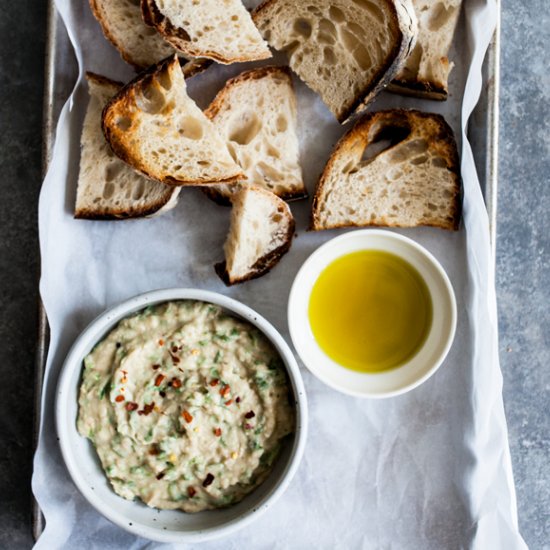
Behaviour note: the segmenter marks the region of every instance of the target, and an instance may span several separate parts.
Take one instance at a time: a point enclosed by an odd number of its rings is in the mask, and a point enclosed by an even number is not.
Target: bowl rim
[[[146,292],[132,297],[107,309],[88,324],[73,343],[63,362],[56,389],[55,406],[55,423],[59,444],[65,465],[74,484],[90,505],[110,521],[128,532],[158,542],[199,542],[220,538],[243,528],[259,517],[280,498],[292,480],[302,460],[307,437],[308,421],[307,396],[298,364],[291,349],[277,329],[266,319],[244,303],[219,293],[202,289],[173,287]],[[198,530],[180,531],[157,528],[137,523],[135,519],[130,522],[123,513],[112,509],[86,483],[70,445],[70,436],[66,431],[66,411],[69,404],[73,377],[77,369],[81,371],[83,358],[119,321],[148,306],[178,300],[196,300],[218,305],[257,327],[273,344],[283,360],[295,398],[296,422],[294,441],[279,481],[258,503],[220,526],[213,526]],[[104,476],[103,469],[98,466]]]
[[[291,339],[299,357],[310,372],[325,384],[341,393],[361,398],[383,399],[401,395],[414,389],[431,377],[439,368],[444,361],[455,339],[457,322],[457,311],[456,298],[452,284],[446,272],[434,255],[418,242],[406,236],[384,229],[372,229],[368,228],[348,231],[325,242],[309,255],[296,275],[290,291],[287,309],[287,317]],[[321,372],[314,363],[304,358],[302,344],[296,328],[295,315],[297,296],[304,293],[303,285],[308,283],[311,278],[305,278],[305,273],[317,259],[327,254],[327,248],[333,248],[344,240],[367,238],[380,237],[395,240],[411,248],[420,254],[436,272],[442,283],[449,301],[450,326],[445,343],[432,366],[416,379],[393,390],[383,391],[371,391],[357,390],[335,382]],[[327,267],[333,261],[351,252],[333,252],[328,257]],[[386,373],[358,373],[365,377],[381,377]],[[368,244],[357,250],[368,250],[373,248]],[[390,251],[394,254],[401,257],[398,252]],[[338,365],[343,369],[347,371],[345,367]],[[321,349],[319,345],[315,342],[316,346]]]

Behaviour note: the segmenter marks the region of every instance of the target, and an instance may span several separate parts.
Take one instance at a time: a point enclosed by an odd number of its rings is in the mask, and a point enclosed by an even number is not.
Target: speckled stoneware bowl
[[[299,369],[292,352],[282,337],[270,323],[250,308],[235,300],[213,292],[191,289],[168,289],[155,291],[138,296],[108,310],[91,323],[75,342],[65,361],[57,388],[56,409],[56,423],[62,454],[73,481],[89,503],[112,522],[137,535],[160,542],[198,542],[227,535],[249,524],[269,508],[284,492],[296,472],[304,451],[307,427],[307,405],[305,392]],[[120,320],[148,306],[170,301],[184,299],[197,300],[218,305],[234,316],[241,318],[255,326],[266,335],[282,358],[287,370],[294,399],[296,412],[296,430],[283,449],[267,479],[241,502],[225,509],[189,514],[178,511],[169,511],[153,509],[138,501],[128,501],[117,495],[111,487],[103,471],[96,453],[90,441],[79,434],[76,425],[78,410],[78,397],[83,360],[93,347],[113,329]]]

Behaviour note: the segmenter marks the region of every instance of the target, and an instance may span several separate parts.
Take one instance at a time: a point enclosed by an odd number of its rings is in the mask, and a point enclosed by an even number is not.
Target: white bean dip
[[[126,499],[138,498],[151,507],[194,512],[228,506],[241,500],[266,478],[278,454],[283,438],[294,431],[295,418],[285,370],[279,355],[264,335],[252,325],[228,315],[216,305],[187,300],[152,306],[120,322],[92,351],[85,359],[79,398],[78,431],[92,441],[115,492]]]

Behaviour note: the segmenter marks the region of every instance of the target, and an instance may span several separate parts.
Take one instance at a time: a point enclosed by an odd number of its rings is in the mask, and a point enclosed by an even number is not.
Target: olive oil
[[[344,367],[361,372],[380,372],[400,366],[414,356],[426,340],[432,321],[432,304],[429,290],[424,280],[414,267],[397,255],[377,250],[364,250],[340,257],[325,268],[315,283],[310,297],[308,315],[314,337],[323,351],[336,362]]]

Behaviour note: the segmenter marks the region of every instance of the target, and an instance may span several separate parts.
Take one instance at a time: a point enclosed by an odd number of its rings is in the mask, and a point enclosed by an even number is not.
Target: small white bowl
[[[246,305],[220,294],[201,290],[187,289],[166,289],[147,293],[131,299],[103,313],[89,325],[74,343],[65,361],[58,384],[56,400],[56,423],[62,454],[73,481],[89,503],[112,522],[137,535],[160,542],[194,543],[227,535],[249,524],[277,500],[288,486],[298,467],[304,451],[307,429],[307,400],[299,368],[292,352],[282,337],[270,323]],[[287,369],[296,409],[296,429],[293,439],[284,447],[268,479],[239,503],[228,508],[191,514],[175,511],[153,509],[138,501],[128,501],[117,495],[112,489],[103,471],[96,453],[90,441],[79,434],[76,425],[78,410],[78,396],[83,360],[93,347],[109,333],[120,320],[148,306],[164,302],[184,299],[197,300],[215,304],[254,325],[266,335],[280,355]]]
[[[351,231],[331,240],[316,250],[305,262],[295,278],[290,294],[288,308],[288,318],[291,337],[297,352],[308,369],[323,382],[341,392],[359,397],[381,398],[395,396],[411,390],[429,378],[443,362],[452,344],[456,328],[456,303],[454,293],[448,277],[438,261],[424,248],[414,241],[390,231],[369,229]],[[410,360],[400,367],[377,373],[361,373],[345,368],[331,359],[321,348],[313,335],[308,316],[310,296],[314,285],[322,271],[337,258],[360,250],[380,250],[395,254],[408,262],[417,270],[426,283],[431,296],[433,312],[431,329],[424,344]]]

